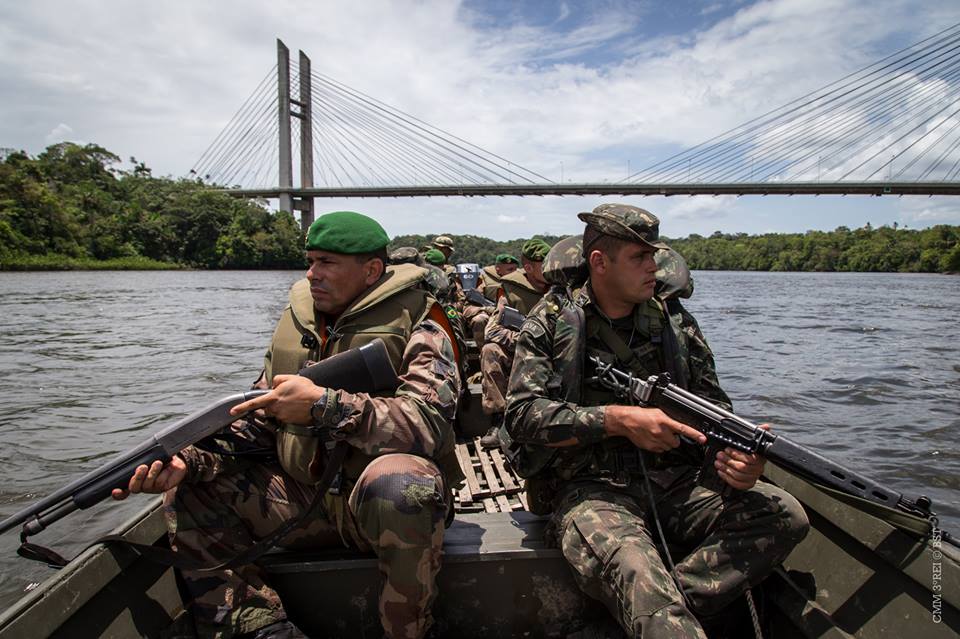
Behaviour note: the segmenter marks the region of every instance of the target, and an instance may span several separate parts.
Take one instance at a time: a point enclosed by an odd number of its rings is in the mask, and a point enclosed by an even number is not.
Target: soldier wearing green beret
[[[437,267],[444,267],[446,264],[446,256],[439,250],[432,248],[426,252],[423,257],[426,262]]]
[[[663,280],[671,280],[658,291],[656,254],[670,249],[659,237],[659,220],[650,212],[626,204],[605,204],[578,216],[587,224],[581,241],[587,279],[576,260],[568,260],[573,242],[562,241],[566,255],[547,258],[552,289],[527,318],[516,340],[516,356],[509,383],[505,421],[500,437],[517,473],[525,477],[530,510],[551,515],[548,539],[560,548],[582,591],[606,604],[629,637],[706,637],[700,619],[715,615],[770,573],[806,535],[808,523],[801,504],[784,490],[759,481],[765,460],[730,448],[708,455],[703,434],[656,408],[630,406],[593,380],[587,354],[642,378],[667,372],[675,384],[729,409],[730,403],[717,378],[713,355],[694,318],[679,311],[676,318],[668,306],[690,287],[684,264],[662,260]],[[716,469],[721,486],[699,482],[701,468]],[[676,555],[674,571],[665,559],[676,546],[694,550],[687,556]],[[576,292],[557,276],[578,280]]]
[[[171,524],[172,544],[178,552],[208,564],[230,559],[254,545],[258,535],[298,518],[312,502],[324,460],[322,437],[347,444],[347,453],[339,473],[339,489],[319,496],[324,506],[278,543],[303,548],[347,545],[378,556],[383,585],[380,595],[380,617],[385,637],[422,638],[432,623],[430,609],[437,592],[444,526],[452,507],[452,492],[464,479],[454,454],[453,420],[461,385],[450,328],[445,311],[423,285],[424,269],[413,264],[387,265],[387,234],[376,221],[359,213],[342,211],[321,216],[311,225],[306,240],[307,277],[294,284],[266,355],[260,387],[273,390],[232,410],[235,415],[261,408],[277,427],[244,430],[255,444],[276,451],[277,462],[225,455],[189,447],[166,464],[138,468],[128,487],[131,492],[160,492],[177,486]],[[193,596],[192,611],[201,637],[245,636],[295,638],[305,636],[287,620],[284,607],[257,563],[219,571],[182,571],[186,588]],[[319,386],[296,373],[306,365],[376,340],[383,339],[400,381],[398,391],[381,394],[354,393]]]
[[[491,428],[481,439],[481,445],[486,448],[496,448],[499,444],[498,432],[505,408],[505,396],[514,354],[514,344],[517,332],[501,325],[500,318],[505,306],[513,307],[525,316],[533,309],[547,290],[547,284],[543,277],[543,262],[551,247],[541,239],[535,238],[527,241],[522,245],[521,258],[523,269],[502,276],[497,297],[497,308],[486,325],[480,359],[482,376],[482,408],[484,413],[491,416]]]

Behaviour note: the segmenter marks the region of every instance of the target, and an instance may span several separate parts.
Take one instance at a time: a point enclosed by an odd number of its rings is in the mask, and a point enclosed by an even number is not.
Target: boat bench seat
[[[559,550],[547,547],[544,538],[546,519],[528,512],[523,480],[516,475],[500,450],[482,450],[477,437],[462,436],[455,451],[467,481],[455,494],[455,519],[444,534],[443,561],[438,578],[439,595],[432,609],[438,631],[436,636],[479,637],[566,636],[574,631],[601,628],[599,636],[618,637],[619,630],[601,605],[583,596]],[[290,617],[311,636],[378,637],[380,633],[378,606],[380,578],[376,556],[342,548],[317,551],[272,551],[260,559],[271,585],[279,592]]]
[[[573,629],[610,623],[605,608],[581,595],[559,550],[545,547],[544,538],[545,519],[525,511],[459,514],[445,533],[443,562],[438,579],[439,596],[432,609],[439,636],[482,637],[565,636]],[[279,592],[290,617],[311,636],[380,637],[378,609],[380,577],[375,556],[345,549],[306,552],[272,551],[260,560],[273,587]]]

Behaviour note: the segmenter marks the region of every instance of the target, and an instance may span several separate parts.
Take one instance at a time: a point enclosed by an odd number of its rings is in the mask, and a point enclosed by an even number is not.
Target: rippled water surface
[[[145,439],[154,430],[220,397],[245,389],[257,375],[274,323],[285,304],[287,289],[301,274],[293,271],[255,272],[118,272],[0,273],[0,520]],[[743,417],[770,422],[781,432],[911,496],[929,494],[945,528],[960,534],[960,324],[960,278],[936,275],[697,272],[695,296],[686,305],[696,315],[716,355],[721,380]],[[104,503],[63,520],[35,539],[69,554],[136,513],[145,501],[133,498],[123,503]],[[0,610],[12,604],[30,584],[48,577],[50,569],[16,557],[17,535],[13,530],[0,537]]]

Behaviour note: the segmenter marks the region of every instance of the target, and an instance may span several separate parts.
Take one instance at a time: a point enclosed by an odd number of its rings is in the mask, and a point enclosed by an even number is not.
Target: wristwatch
[[[311,407],[310,412],[314,427],[319,427],[323,425],[323,415],[326,409],[328,398],[328,392],[325,392],[318,400],[316,400]]]

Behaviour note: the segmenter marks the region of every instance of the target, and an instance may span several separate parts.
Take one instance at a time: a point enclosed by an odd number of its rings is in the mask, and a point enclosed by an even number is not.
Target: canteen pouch
[[[282,468],[297,481],[309,485],[316,484],[322,473],[322,465],[321,454],[324,444],[323,439],[318,431],[314,428],[282,423],[278,428],[276,435],[278,456]]]

